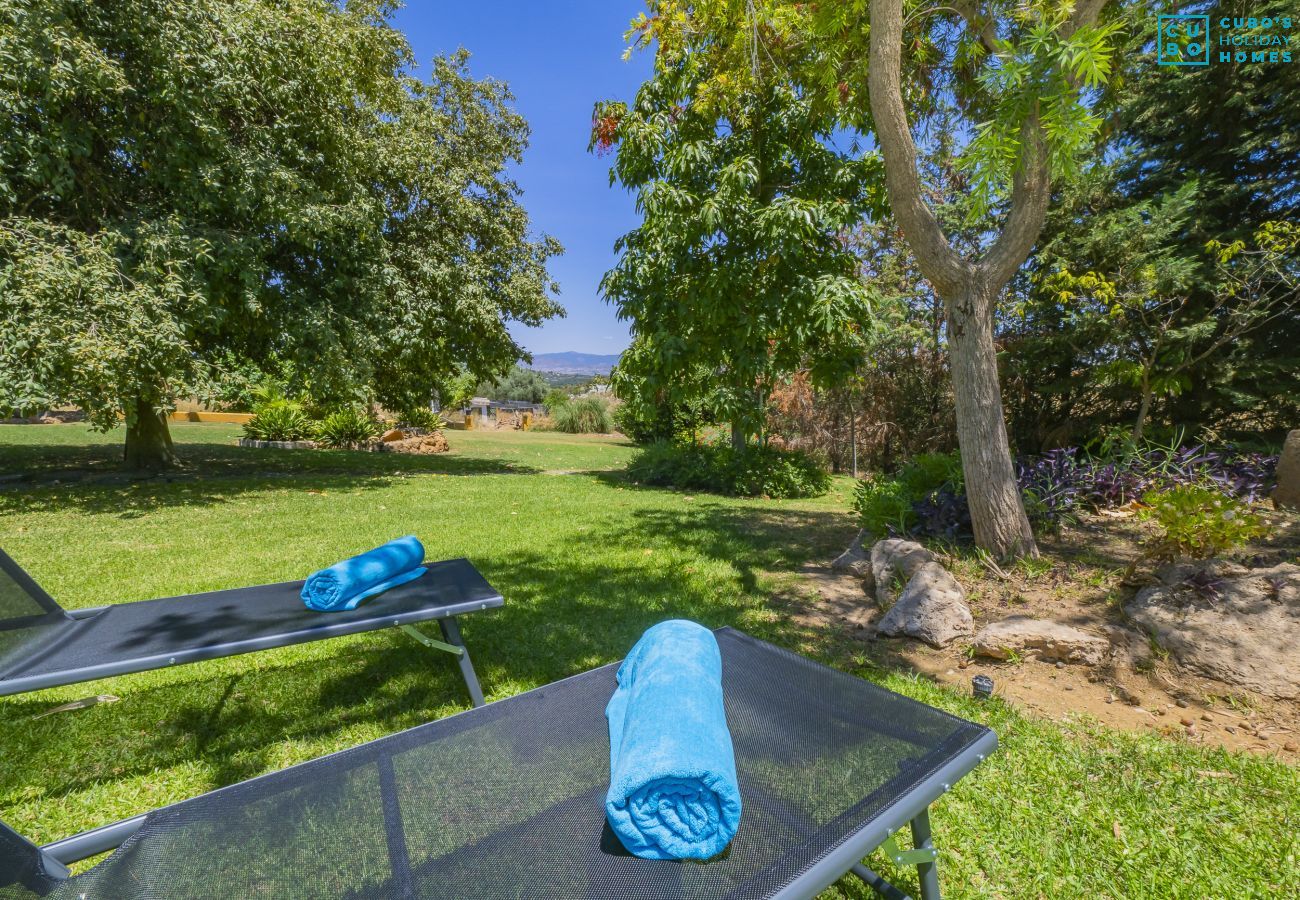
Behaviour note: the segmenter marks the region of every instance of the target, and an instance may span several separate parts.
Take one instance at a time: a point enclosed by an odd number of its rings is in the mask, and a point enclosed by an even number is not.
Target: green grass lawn
[[[794,622],[784,599],[803,561],[829,558],[854,534],[843,478],[829,496],[811,501],[753,501],[636,488],[616,472],[634,450],[614,439],[535,433],[448,432],[454,452],[431,459],[362,453],[239,450],[232,426],[188,424],[172,428],[192,471],[174,480],[119,482],[107,476],[121,435],[93,436],[79,426],[0,426],[0,543],[69,608],[292,578],[401,534],[417,533],[433,557],[468,556],[507,599],[504,610],[467,617],[462,626],[489,699],[503,697],[621,657],[646,626],[679,615],[713,626],[729,624],[994,728],[1003,742],[999,752],[936,806],[933,816],[946,897],[1253,897],[1299,895],[1300,773],[1279,761],[1206,749],[1150,735],[1120,734],[1083,721],[1063,725],[1024,717],[997,700],[982,705],[902,671],[876,667],[850,637]],[[0,699],[0,818],[41,842],[448,715],[469,705],[454,665],[396,633],[378,633]],[[99,693],[117,694],[122,701],[35,719],[53,705]],[[878,855],[872,865],[915,891],[915,875],[895,872]],[[849,878],[828,896],[874,896]]]
[[[540,432],[446,431],[452,452],[433,456],[393,454],[361,454],[350,451],[263,451],[253,454],[235,444],[242,432],[240,426],[227,424],[171,423],[171,433],[181,456],[194,470],[177,478],[183,480],[280,475],[353,474],[370,477],[401,473],[483,474],[488,473],[535,474],[541,472],[620,469],[636,451],[621,437]],[[100,434],[78,426],[0,426],[0,475],[25,473],[24,483],[128,481],[118,469],[122,450],[123,430]]]

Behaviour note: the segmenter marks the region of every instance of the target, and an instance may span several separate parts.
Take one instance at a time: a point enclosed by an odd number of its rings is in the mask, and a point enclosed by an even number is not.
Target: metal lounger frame
[[[920,900],[941,900],[937,868],[938,851],[933,844],[928,814],[930,806],[996,749],[998,741],[994,733],[989,731],[806,870],[793,882],[771,897],[775,900],[810,900],[845,875],[851,872],[888,900],[909,900],[910,896],[861,862],[867,856],[882,846],[898,865],[916,865],[920,886]],[[142,826],[148,814],[141,814],[44,845],[40,849],[46,860],[47,871],[57,873],[73,863],[117,848]],[[914,850],[898,850],[894,842],[894,834],[909,824],[912,831]],[[475,711],[469,710],[456,715],[473,715]]]
[[[504,606],[504,599],[498,594],[477,600],[382,616],[359,622],[342,622],[301,630],[116,661],[109,663],[9,679],[0,681],[0,697],[22,694],[39,690],[215,659],[397,627],[426,647],[455,655],[473,705],[484,706],[485,700],[455,616]],[[52,604],[58,605],[20,566],[5,557],[10,564],[4,570],[26,588]],[[111,607],[101,606],[63,611],[71,619],[88,619]],[[416,628],[416,624],[434,620],[439,624],[442,640],[435,639]]]

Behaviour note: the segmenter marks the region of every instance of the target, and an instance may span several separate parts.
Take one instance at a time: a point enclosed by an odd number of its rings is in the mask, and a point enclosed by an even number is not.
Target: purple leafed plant
[[[1278,457],[1232,449],[1213,451],[1199,445],[1188,447],[1150,447],[1106,458],[1092,457],[1075,448],[1057,448],[1036,457],[1018,459],[1015,469],[1030,517],[1041,527],[1054,528],[1076,517],[1080,512],[1122,508],[1151,490],[1191,484],[1214,489],[1250,504],[1263,499],[1273,482]],[[965,494],[946,485],[912,505],[917,521],[914,533],[950,537],[970,533],[970,516]]]

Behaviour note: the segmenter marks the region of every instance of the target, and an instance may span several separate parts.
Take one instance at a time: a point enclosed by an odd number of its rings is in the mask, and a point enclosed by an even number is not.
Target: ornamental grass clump
[[[613,424],[606,402],[595,397],[572,399],[551,409],[552,428],[557,431],[576,434],[585,433],[595,433],[606,434],[612,430]]]
[[[282,398],[267,400],[255,408],[253,418],[243,425],[244,436],[254,440],[282,442],[302,440],[310,436],[311,424],[302,406],[298,402]]]
[[[344,407],[328,414],[314,426],[315,439],[323,446],[338,449],[355,449],[365,446],[378,438],[382,431],[382,426],[373,416],[366,412],[352,407]]]
[[[418,429],[428,432],[442,431],[447,428],[447,423],[440,415],[425,407],[416,407],[400,414],[397,419],[397,426],[401,428]]]

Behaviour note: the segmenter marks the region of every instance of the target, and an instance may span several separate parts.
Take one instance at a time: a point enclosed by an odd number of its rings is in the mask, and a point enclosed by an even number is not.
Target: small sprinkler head
[[[987,699],[992,696],[994,688],[994,682],[989,676],[981,674],[974,676],[972,680],[973,696],[982,700]]]

